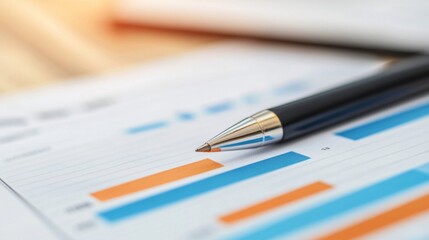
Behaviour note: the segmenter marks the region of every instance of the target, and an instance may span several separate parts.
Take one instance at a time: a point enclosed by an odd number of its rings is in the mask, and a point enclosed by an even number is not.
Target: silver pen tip
[[[211,146],[207,143],[205,143],[199,147],[194,151],[198,152],[210,152],[211,150]]]

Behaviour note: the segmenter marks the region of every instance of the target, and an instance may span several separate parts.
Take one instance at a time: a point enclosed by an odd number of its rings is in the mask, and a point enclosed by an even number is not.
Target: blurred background
[[[350,2],[334,0],[320,2],[315,0],[298,1],[294,0],[276,1],[236,1],[154,0],[0,0],[0,95],[60,81],[122,69],[138,64],[179,54],[235,37],[253,37],[296,43],[315,44],[369,50],[386,51],[401,55],[429,50],[429,2],[425,0],[385,0]]]
[[[48,0],[0,0],[0,94],[4,94],[83,76],[98,74],[110,71],[114,71],[145,62],[181,53],[223,40],[223,38],[211,35],[162,30],[154,28],[128,26],[114,22],[112,15],[112,9],[115,4],[110,0],[62,0],[58,1]]]

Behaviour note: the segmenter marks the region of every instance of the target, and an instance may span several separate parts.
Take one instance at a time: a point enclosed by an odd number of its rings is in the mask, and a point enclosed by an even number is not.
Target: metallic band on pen
[[[275,113],[268,110],[264,110],[248,117],[222,132],[207,142],[198,149],[209,152],[224,151],[259,147],[268,144],[281,141],[283,134],[283,129],[280,120]]]

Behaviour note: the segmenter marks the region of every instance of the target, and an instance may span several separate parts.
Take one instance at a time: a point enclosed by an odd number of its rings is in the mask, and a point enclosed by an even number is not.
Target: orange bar
[[[425,211],[429,210],[429,194],[428,194],[421,197],[382,213],[362,221],[329,234],[318,238],[316,238],[321,240],[352,239],[357,238],[378,230],[416,215]]]
[[[220,221],[228,224],[237,222],[263,213],[273,209],[299,200],[316,194],[320,192],[325,191],[332,188],[332,186],[322,182],[316,182],[286,193],[253,205],[244,208],[229,214],[220,217]]]
[[[204,159],[199,161],[181,166],[161,172],[141,178],[128,182],[112,187],[90,194],[97,199],[101,201],[105,201],[122,196],[140,191],[157,186],[175,181],[206,172],[222,167],[223,165],[210,159]]]

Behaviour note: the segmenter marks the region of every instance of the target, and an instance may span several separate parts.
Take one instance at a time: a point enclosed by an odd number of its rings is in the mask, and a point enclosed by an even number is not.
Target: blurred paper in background
[[[216,1],[186,0],[119,0],[116,15],[119,21],[127,23],[140,24],[201,31],[261,37],[268,38],[340,45],[348,45],[368,48],[389,49],[401,51],[414,51],[429,50],[429,2],[424,0],[377,0],[351,1],[331,0],[327,1],[305,0],[268,1],[220,0]]]

